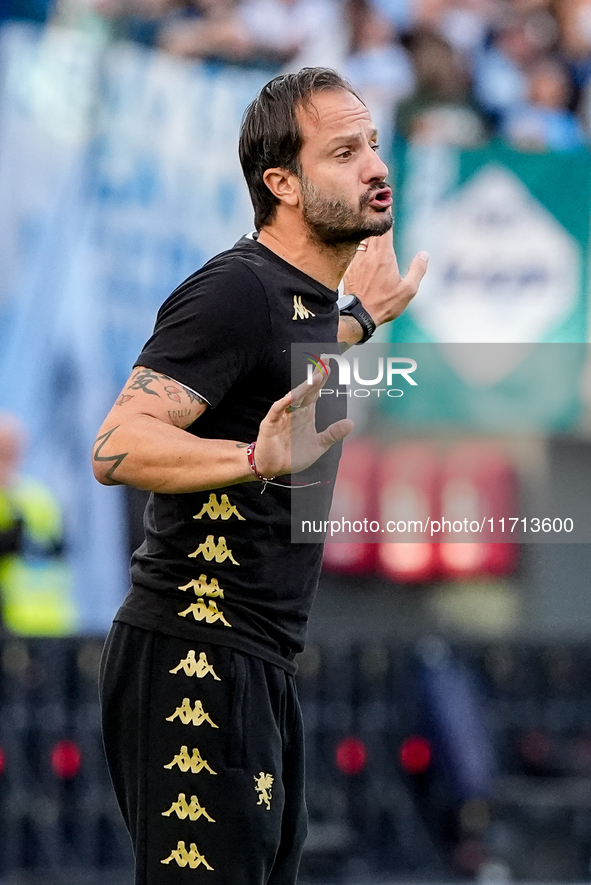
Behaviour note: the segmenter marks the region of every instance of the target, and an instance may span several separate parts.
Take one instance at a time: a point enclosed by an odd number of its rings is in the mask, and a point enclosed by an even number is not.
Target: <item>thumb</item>
[[[418,289],[421,281],[426,273],[428,266],[429,256],[426,251],[420,251],[413,259],[410,264],[405,280],[413,290],[413,295]]]
[[[354,428],[354,422],[350,419],[344,418],[330,425],[324,430],[317,435],[319,445],[326,451],[335,443],[340,441],[346,437]]]

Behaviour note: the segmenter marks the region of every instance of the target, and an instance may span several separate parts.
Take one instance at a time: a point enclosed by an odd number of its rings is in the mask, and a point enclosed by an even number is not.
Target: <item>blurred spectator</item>
[[[414,68],[409,54],[399,41],[395,26],[371,0],[351,0],[348,7],[351,40],[350,53],[344,65],[345,74],[359,92],[370,109],[378,131],[383,154],[387,153],[390,146],[392,128],[399,102],[413,91],[415,84]]]
[[[57,20],[64,23],[96,28],[89,19],[99,17],[107,28],[112,39],[134,41],[150,46],[158,45],[160,33],[168,26],[190,27],[196,22],[203,20],[212,21],[222,28],[225,20],[231,13],[235,4],[234,0],[56,0],[58,11]]]
[[[195,58],[214,58],[235,62],[269,63],[296,69],[303,66],[320,64],[331,67],[341,67],[346,47],[346,29],[344,24],[343,7],[339,0],[244,0],[234,4],[223,3],[221,12],[214,3],[201,19],[191,22],[187,20],[172,23],[163,29],[160,36],[160,45],[172,54]]]
[[[556,13],[560,27],[560,48],[563,55],[570,65],[576,87],[582,88],[588,83],[591,76],[591,0],[560,0],[556,5]]]
[[[537,9],[532,12],[525,14],[512,11],[504,16],[493,29],[489,44],[476,58],[474,70],[474,87],[475,97],[484,109],[499,120],[510,110],[527,99],[528,81],[527,70],[535,60],[548,53],[556,44],[558,37],[558,29],[556,21],[546,9]]]
[[[560,0],[556,5],[556,13],[560,28],[560,49],[562,54],[569,66],[575,87],[578,91],[578,110],[587,138],[591,139],[591,0]]]
[[[443,36],[456,48],[470,51],[472,47],[482,44],[489,26],[506,4],[507,0],[374,0],[376,6],[387,18],[393,22],[399,32],[405,34],[418,29],[426,29],[439,32]]]
[[[522,150],[537,151],[549,150],[562,151],[578,150],[584,143],[583,128],[570,108],[573,94],[573,84],[568,70],[564,62],[556,56],[548,56],[536,61],[530,68],[527,75],[527,100],[515,106],[506,116],[501,126],[500,133],[511,143]]]
[[[377,10],[393,23],[397,31],[406,33],[411,30],[414,21],[415,15],[416,0],[374,0],[374,4]]]
[[[19,468],[25,447],[26,433],[21,424],[12,415],[0,414],[0,596],[3,628],[12,632],[24,635],[66,635],[74,630],[77,618],[70,594],[70,575],[63,558],[63,535],[60,508],[49,489],[34,479],[20,475]]]
[[[591,138],[591,0],[54,0],[57,20],[75,21],[65,10],[78,10],[80,15],[100,14],[114,37],[136,40],[159,47],[176,56],[258,66],[267,65],[279,71],[319,64],[343,70],[367,103],[379,128],[382,147],[387,154],[394,131],[419,142],[436,142],[463,147],[482,143],[494,128],[514,143],[533,148],[567,150],[581,145],[581,128],[572,112],[577,107],[583,129]],[[574,84],[566,83],[559,59],[565,60]],[[0,0],[0,4],[23,2],[46,2],[42,0]]]
[[[470,74],[459,53],[453,49],[445,39],[435,32],[424,30],[413,35],[410,44],[417,77],[417,87],[412,95],[401,102],[398,111],[398,131],[404,137],[418,143],[433,143],[462,147],[476,146],[488,137],[487,118],[472,97]]]
[[[253,59],[278,63],[278,59],[273,55],[268,56],[263,50],[257,59],[257,48],[237,15],[239,0],[189,0],[177,13],[161,23],[157,41],[161,47],[175,55],[197,58],[214,58],[230,62],[241,62]]]
[[[417,15],[416,26],[436,31],[447,40],[449,44],[467,58],[473,58],[483,47],[489,31],[498,18],[504,4],[498,0],[421,0],[417,5]]]

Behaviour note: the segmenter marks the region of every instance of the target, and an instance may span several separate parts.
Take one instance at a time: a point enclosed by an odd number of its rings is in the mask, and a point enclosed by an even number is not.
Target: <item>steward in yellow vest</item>
[[[0,606],[3,629],[13,633],[28,636],[64,636],[74,632],[77,625],[77,612],[72,600],[70,572],[63,555],[63,530],[60,506],[52,493],[45,485],[31,478],[20,476],[17,471],[24,447],[25,434],[22,427],[12,416],[0,414]]]

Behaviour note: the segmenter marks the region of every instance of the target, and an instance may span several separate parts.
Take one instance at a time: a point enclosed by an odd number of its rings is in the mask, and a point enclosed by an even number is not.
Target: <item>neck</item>
[[[331,246],[318,242],[311,237],[307,228],[301,224],[286,223],[284,219],[276,218],[273,223],[262,228],[258,236],[258,242],[277,254],[283,259],[328,288],[336,290],[347,268],[354,256],[357,244],[350,243]]]

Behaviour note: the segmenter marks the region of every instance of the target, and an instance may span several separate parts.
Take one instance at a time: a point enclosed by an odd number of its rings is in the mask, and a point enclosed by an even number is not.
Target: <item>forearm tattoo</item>
[[[196,416],[191,407],[195,403],[202,405],[207,405],[206,400],[188,388],[180,384],[170,377],[141,366],[132,375],[129,383],[117,400],[115,405],[123,405],[134,397],[133,391],[141,392],[161,399],[166,398],[180,407],[168,411],[168,416],[173,424],[183,429],[187,427],[195,420]]]
[[[207,401],[197,394],[188,388],[184,387],[183,389],[189,397],[191,402],[197,401],[199,404],[203,405],[207,404]]]
[[[124,459],[129,453],[127,452],[110,455],[105,455],[101,454],[105,445],[115,431],[121,425],[117,425],[110,430],[98,436],[95,442],[96,448],[94,452],[94,461],[99,462],[113,462],[112,465],[106,473],[105,478],[114,482],[119,482],[113,476],[114,472],[120,465]]]
[[[178,410],[168,411],[168,415],[173,423],[181,422],[186,419],[192,420],[192,413],[191,409],[184,409]]]
[[[133,375],[130,383],[126,389],[131,390],[140,390],[148,394],[152,395],[161,396],[158,392],[151,387],[153,383],[167,377],[158,374],[147,368],[140,368]]]

